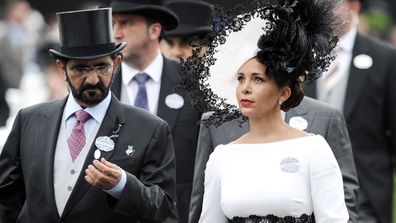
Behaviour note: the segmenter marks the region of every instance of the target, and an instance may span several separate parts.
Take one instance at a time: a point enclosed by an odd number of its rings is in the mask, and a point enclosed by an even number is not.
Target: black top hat
[[[178,24],[178,18],[175,13],[171,11],[163,6],[163,0],[112,0],[111,5],[113,10],[113,14],[135,14],[144,16],[158,20],[164,27],[164,30],[171,30],[175,28]]]
[[[57,17],[59,25],[60,39],[60,51],[52,49],[49,50],[50,54],[55,58],[76,59],[93,59],[109,55],[120,52],[126,45],[126,42],[121,43],[116,46],[114,40],[112,26],[111,8],[102,8],[100,9],[85,10],[64,12],[57,13]]]
[[[213,5],[202,1],[180,0],[173,0],[165,3],[165,7],[166,7],[176,13],[179,18],[179,24],[176,29],[169,31],[165,31],[165,36],[192,35],[197,35],[206,34],[212,31],[211,21],[213,14]]]

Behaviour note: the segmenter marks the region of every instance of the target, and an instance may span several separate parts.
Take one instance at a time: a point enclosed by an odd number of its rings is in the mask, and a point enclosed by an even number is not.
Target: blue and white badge
[[[280,164],[281,170],[288,173],[294,173],[298,171],[300,167],[299,161],[295,158],[291,157],[286,157],[288,158],[283,159]]]
[[[100,136],[95,140],[95,144],[98,149],[105,152],[108,152],[113,150],[115,145],[114,141],[111,138],[107,136]]]

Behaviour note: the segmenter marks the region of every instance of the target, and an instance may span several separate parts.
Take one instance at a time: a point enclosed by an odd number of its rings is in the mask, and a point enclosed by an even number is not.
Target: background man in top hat
[[[179,23],[176,29],[165,31],[164,35],[164,39],[161,43],[161,49],[164,54],[170,58],[175,60],[186,59],[192,55],[192,47],[189,42],[194,38],[204,39],[207,34],[212,30],[211,21],[213,14],[213,5],[209,4],[209,3],[197,0],[171,0],[166,2],[164,6],[176,13],[179,19]],[[204,53],[205,49],[201,52]]]
[[[391,222],[392,187],[393,178],[392,157],[396,148],[396,93],[395,89],[396,83],[396,50],[377,40],[363,35],[357,32],[358,15],[363,1],[357,0],[344,0],[340,12],[341,16],[348,15],[346,22],[342,28],[343,33],[335,50],[337,56],[329,70],[314,84],[307,86],[305,91],[307,95],[331,104],[343,112],[350,136],[360,185],[358,204],[359,218],[358,222],[368,223],[375,222],[387,223]]]
[[[113,40],[111,24],[111,8],[58,13],[61,36],[61,51],[50,50],[59,67],[64,73],[71,91],[66,99],[41,104],[21,110],[16,118],[14,125],[0,156],[0,222],[82,222],[161,222],[175,211],[174,203],[175,187],[175,170],[174,151],[168,124],[146,111],[121,104],[108,90],[116,68],[121,63],[121,58],[118,54],[127,45],[123,42],[116,46]]]
[[[176,89],[180,79],[176,62],[163,57],[159,49],[160,36],[163,31],[174,29],[177,25],[177,18],[174,13],[162,6],[161,1],[157,0],[120,0],[110,3],[113,10],[113,22],[115,41],[119,43],[124,41],[128,42],[128,46],[123,50],[123,62],[114,80],[111,88],[114,93],[122,102],[144,108],[166,121],[170,127],[174,144],[176,159],[176,182],[177,204],[180,222],[186,222],[191,191],[196,148],[199,126],[197,122],[200,118],[200,113],[191,106],[186,93]]]

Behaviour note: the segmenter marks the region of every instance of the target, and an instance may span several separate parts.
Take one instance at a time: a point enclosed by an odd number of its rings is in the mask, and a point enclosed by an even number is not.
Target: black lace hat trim
[[[330,53],[337,43],[337,33],[340,20],[334,17],[334,10],[338,1],[318,0],[273,0],[269,1],[255,0],[250,0],[247,5],[239,5],[232,9],[225,10],[216,6],[212,25],[213,31],[203,39],[194,38],[190,41],[193,48],[193,55],[186,60],[182,60],[180,68],[183,78],[179,88],[190,93],[194,106],[202,112],[215,111],[208,119],[203,120],[204,124],[218,126],[223,123],[240,117],[241,115],[236,106],[226,103],[226,99],[218,96],[211,90],[207,81],[210,76],[209,69],[217,62],[215,56],[217,46],[225,44],[230,33],[240,31],[253,18],[260,18],[269,22],[262,29],[263,33],[257,45],[260,50],[255,56],[267,66],[267,74],[276,79],[282,79],[296,81],[301,80],[301,76],[305,76],[305,81],[311,82],[319,77],[328,67],[330,63],[334,58]],[[199,56],[203,46],[210,46],[203,57]],[[240,47],[243,51],[243,43],[240,45],[231,47]],[[248,120],[244,118],[242,122]]]

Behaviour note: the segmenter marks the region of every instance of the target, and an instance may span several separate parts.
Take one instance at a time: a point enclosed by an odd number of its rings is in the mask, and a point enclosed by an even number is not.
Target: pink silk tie
[[[72,132],[68,140],[67,140],[71,156],[73,163],[85,145],[86,144],[86,140],[84,128],[84,123],[91,118],[90,114],[84,111],[84,110],[80,110],[75,112],[76,120],[77,120],[76,124],[72,130]]]

